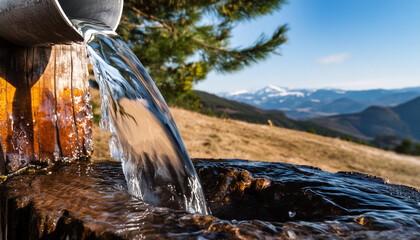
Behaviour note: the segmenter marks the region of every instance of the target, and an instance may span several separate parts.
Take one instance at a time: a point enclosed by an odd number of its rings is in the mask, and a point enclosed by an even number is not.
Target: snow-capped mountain
[[[221,97],[249,104],[262,109],[273,110],[283,110],[289,117],[297,119],[305,119],[322,117],[340,114],[354,113],[362,111],[368,107],[373,105],[386,106],[393,106],[403,103],[420,96],[420,87],[388,90],[379,89],[355,91],[349,91],[338,89],[291,89],[270,85],[256,91],[250,91],[244,90],[228,93],[217,94]]]

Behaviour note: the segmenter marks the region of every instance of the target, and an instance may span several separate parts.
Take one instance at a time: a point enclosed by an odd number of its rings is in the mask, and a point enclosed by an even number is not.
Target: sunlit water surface
[[[208,210],[198,177],[192,164],[173,118],[162,96],[154,83],[139,60],[126,43],[109,27],[91,21],[73,20],[74,25],[83,34],[94,70],[95,76],[100,88],[102,103],[102,114],[101,129],[111,133],[110,146],[112,157],[121,161],[128,188],[131,193],[147,203],[158,206],[162,206],[185,210],[189,212],[207,214]]]
[[[350,239],[358,240],[363,239],[393,240],[398,239],[420,239],[420,193],[415,189],[403,186],[384,184],[383,179],[356,173],[328,173],[312,167],[300,166],[281,163],[252,162],[235,160],[196,160],[195,166],[202,182],[205,196],[214,215],[191,214],[181,210],[176,210],[148,205],[129,194],[121,164],[117,162],[108,162],[82,163],[64,166],[49,174],[41,175],[28,174],[17,176],[0,185],[0,195],[7,196],[0,204],[0,238],[3,227],[9,228],[8,233],[21,234],[15,238],[11,237],[2,239],[32,239],[36,236],[47,236],[41,239],[214,239]],[[2,221],[1,216],[9,216],[5,219],[19,219],[19,223],[6,226]],[[35,230],[36,235],[30,235],[30,229]],[[13,211],[18,207],[27,211]]]

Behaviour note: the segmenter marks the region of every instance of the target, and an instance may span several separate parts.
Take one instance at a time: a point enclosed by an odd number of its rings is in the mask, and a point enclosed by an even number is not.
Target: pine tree
[[[193,84],[205,79],[206,75],[213,70],[224,73],[234,72],[265,59],[272,53],[278,54],[278,47],[286,42],[287,25],[282,25],[277,28],[271,37],[261,36],[253,45],[242,48],[231,48],[229,42],[232,37],[232,31],[236,24],[272,13],[280,9],[286,0],[156,0],[152,1],[140,0],[126,0],[119,33],[128,43],[147,69],[161,91],[169,103],[197,109],[202,106],[197,102],[198,98],[193,93]]]
[[[308,132],[313,134],[317,134],[315,129],[314,128],[310,128],[308,131]]]
[[[415,148],[414,151],[414,155],[419,156],[420,156],[420,143],[417,143]]]
[[[409,139],[404,139],[399,146],[396,147],[395,151],[398,153],[406,154],[410,154],[412,151],[413,144],[411,140]]]

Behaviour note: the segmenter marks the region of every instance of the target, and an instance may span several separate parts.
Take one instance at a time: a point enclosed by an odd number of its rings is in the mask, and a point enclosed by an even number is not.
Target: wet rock
[[[338,238],[357,239],[418,239],[420,230],[420,193],[412,188],[386,184],[357,175],[341,173],[337,174],[327,173],[314,168],[284,164],[238,161],[196,160],[195,164],[203,185],[208,203],[214,216],[206,216],[147,205],[128,194],[127,188],[120,164],[112,162],[94,163],[82,163],[62,166],[51,172],[29,173],[13,177],[0,184],[0,239],[198,239],[334,239]]]

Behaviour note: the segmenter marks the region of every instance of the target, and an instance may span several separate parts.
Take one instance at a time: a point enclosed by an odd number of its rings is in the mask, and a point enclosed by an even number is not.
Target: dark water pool
[[[127,188],[120,164],[111,162],[85,163],[63,166],[51,172],[17,176],[0,185],[1,201],[1,239],[104,239],[420,239],[420,193],[415,189],[404,186],[385,184],[383,179],[356,173],[328,173],[315,168],[278,163],[268,163],[233,160],[195,160],[194,163],[201,180],[207,201],[212,211],[212,216],[190,214],[165,208],[157,208],[144,204],[127,193]]]

